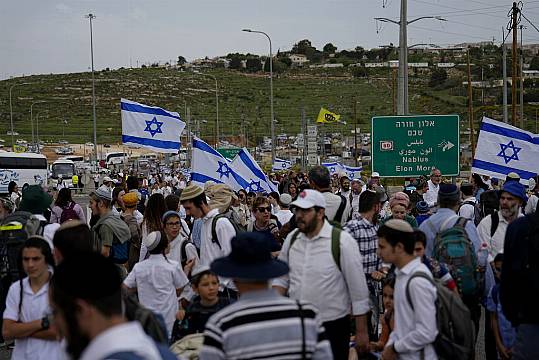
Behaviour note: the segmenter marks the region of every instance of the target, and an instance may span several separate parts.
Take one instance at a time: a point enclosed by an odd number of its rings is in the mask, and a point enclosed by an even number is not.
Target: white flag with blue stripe
[[[234,170],[238,174],[248,182],[248,188],[244,189],[249,192],[251,191],[256,193],[263,192],[270,192],[277,191],[276,185],[272,183],[257,163],[250,154],[247,149],[243,148],[236,156],[230,165]]]
[[[234,190],[245,189],[249,187],[249,183],[237,173],[232,167],[230,162],[214,149],[206,143],[200,139],[195,137],[193,141],[192,155],[191,178],[192,183],[202,187],[208,181],[213,181],[216,183],[223,183],[228,185]]]
[[[330,175],[337,174],[339,174],[344,171],[344,169],[343,165],[337,162],[328,162],[324,163],[321,163],[321,165],[329,169]]]
[[[361,179],[361,175],[362,167],[355,167],[344,165],[343,166],[344,172],[345,172],[347,176],[350,180],[357,179]]]
[[[144,105],[139,103],[124,99],[121,99],[122,140],[125,145],[129,145],[147,148],[157,152],[166,153],[177,153],[180,148],[180,137],[185,127],[185,123],[181,119],[177,112],[171,112],[158,107]]]
[[[520,175],[521,182],[527,184],[529,178],[536,176],[539,171],[539,136],[537,135],[502,122],[496,121],[484,116],[481,125],[471,172],[498,178],[503,180],[509,172],[514,172]]]
[[[287,170],[291,168],[292,167],[292,163],[291,161],[278,158],[275,158],[275,160],[272,166],[272,170],[274,171]]]

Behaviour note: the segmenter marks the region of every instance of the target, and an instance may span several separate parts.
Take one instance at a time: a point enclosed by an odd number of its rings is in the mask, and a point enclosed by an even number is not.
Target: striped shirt
[[[331,347],[315,309],[312,305],[300,302],[304,325],[303,332],[299,307],[296,301],[281,296],[272,290],[250,292],[242,295],[239,300],[213,315],[207,322],[204,337],[204,344],[200,354],[200,360],[227,359],[300,359],[304,358],[321,359],[332,359]],[[302,356],[302,348],[305,344],[305,357]],[[306,340],[303,344],[303,334]]]

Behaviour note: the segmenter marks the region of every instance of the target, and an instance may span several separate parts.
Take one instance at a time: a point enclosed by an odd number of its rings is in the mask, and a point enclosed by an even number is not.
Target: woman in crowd
[[[80,205],[74,202],[72,198],[70,189],[66,188],[62,188],[58,193],[53,207],[52,208],[50,222],[53,223],[60,223],[64,222],[68,220],[80,220],[85,223],[86,222],[86,218],[82,209]],[[62,215],[66,210],[66,214]]]

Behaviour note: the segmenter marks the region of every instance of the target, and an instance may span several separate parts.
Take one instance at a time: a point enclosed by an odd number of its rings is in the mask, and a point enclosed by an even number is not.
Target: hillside
[[[307,119],[314,121],[322,105],[341,115],[348,125],[332,125],[325,128],[326,133],[343,131],[348,135],[353,126],[353,103],[357,100],[357,113],[362,132],[369,130],[371,115],[391,115],[393,110],[391,73],[387,69],[383,69],[367,78],[353,77],[348,67],[336,69],[317,69],[291,70],[274,77],[274,98],[276,123],[276,133],[296,134],[300,129],[302,106]],[[153,67],[96,72],[97,122],[98,143],[120,143],[121,127],[119,103],[121,97],[151,105],[158,106],[185,114],[186,106],[190,108],[192,126],[195,131],[199,122],[201,136],[213,142],[215,118],[215,83],[213,79],[192,72]],[[9,145],[10,137],[5,135],[10,128],[9,87],[15,83],[31,83],[13,88],[13,113],[15,130],[21,134],[18,138],[31,139],[30,114],[30,104],[37,100],[47,101],[33,106],[34,119],[39,112],[39,135],[42,141],[56,141],[63,138],[73,143],[82,143],[92,140],[92,97],[90,72],[52,75],[36,75],[2,81],[0,87],[0,133]],[[244,130],[252,145],[253,139],[269,134],[269,80],[264,73],[251,74],[222,69],[211,69],[206,71],[217,78],[219,90],[219,119],[222,138],[238,141]],[[433,90],[427,86],[430,74],[426,73],[410,77],[410,108],[412,113],[431,114],[458,113],[463,121],[467,120],[465,90],[456,80],[454,88]],[[501,110],[498,105],[484,108],[476,108],[476,120],[484,113],[497,117]]]

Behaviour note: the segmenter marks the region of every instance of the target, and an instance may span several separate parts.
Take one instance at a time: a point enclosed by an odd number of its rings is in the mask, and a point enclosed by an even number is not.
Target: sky
[[[384,17],[399,20],[400,0],[191,0],[2,0],[0,4],[0,79],[32,74],[82,72],[90,69],[90,37],[89,20],[83,15],[93,13],[96,17],[93,22],[94,60],[95,69],[127,67],[156,62],[175,61],[180,54],[189,60],[206,56],[213,57],[234,52],[268,54],[268,40],[262,35],[242,32],[243,27],[264,31],[271,36],[274,51],[289,50],[298,40],[309,39],[319,50],[329,41],[341,49],[352,49],[357,46],[371,48],[392,43],[398,45],[398,26],[390,23],[376,23],[374,17]],[[503,0],[408,0],[409,21],[419,16],[441,16],[448,21],[425,19],[414,23],[408,27],[408,44],[431,43],[443,46],[465,42],[490,41],[501,42],[503,29],[509,20],[507,14],[513,1]],[[539,28],[539,0],[524,0],[523,14]],[[525,43],[539,43],[539,33],[523,20],[523,25],[528,25],[523,34]]]

